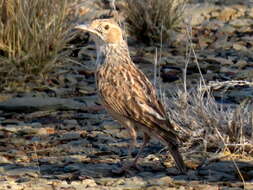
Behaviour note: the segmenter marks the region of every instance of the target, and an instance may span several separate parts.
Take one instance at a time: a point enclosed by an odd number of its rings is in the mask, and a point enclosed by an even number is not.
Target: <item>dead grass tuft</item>
[[[66,36],[66,32],[70,26],[68,22],[66,22],[67,16],[67,11],[66,11],[68,0],[0,0],[0,63],[0,89],[8,87],[14,89],[20,84],[24,83],[29,80],[34,80],[48,72],[55,64],[59,57],[59,52],[64,48],[67,41]]]
[[[147,44],[161,41],[166,42],[169,38],[172,30],[176,28],[180,23],[182,19],[183,10],[185,5],[187,1],[181,0],[126,0],[126,13],[127,17],[126,20],[129,24],[129,32],[139,40]]]
[[[241,153],[243,152],[252,153],[253,117],[252,106],[252,102],[248,101],[243,102],[239,105],[227,105],[218,103],[212,96],[210,91],[203,91],[203,87],[197,87],[199,88],[187,92],[178,89],[174,94],[172,98],[168,100],[169,114],[172,120],[183,129],[181,131],[188,148],[198,147],[198,149],[207,152],[217,152],[226,151],[235,152],[239,151]]]

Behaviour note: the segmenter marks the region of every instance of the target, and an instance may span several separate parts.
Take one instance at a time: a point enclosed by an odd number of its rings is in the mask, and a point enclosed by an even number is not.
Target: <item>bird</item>
[[[140,131],[143,133],[143,143],[138,153],[133,162],[123,169],[128,169],[135,166],[144,148],[152,137],[153,138],[157,139],[166,146],[173,157],[180,173],[187,173],[187,168],[179,151],[180,141],[179,135],[178,135],[166,113],[165,107],[159,99],[156,89],[154,86],[141,70],[135,65],[131,59],[127,43],[124,38],[123,31],[115,20],[111,18],[109,19],[96,19],[84,24],[78,25],[74,28],[89,33],[91,38],[95,43],[96,47],[97,57],[96,63],[97,67],[95,76],[98,93],[102,104],[110,115],[124,127],[128,132],[132,140],[129,146],[128,157],[131,158],[131,154],[135,147],[137,136],[137,132]]]

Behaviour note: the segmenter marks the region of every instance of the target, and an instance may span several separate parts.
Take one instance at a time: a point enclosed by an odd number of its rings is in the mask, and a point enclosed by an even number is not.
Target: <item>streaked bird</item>
[[[177,134],[167,116],[164,106],[158,98],[155,88],[142,71],[137,68],[130,58],[128,47],[123,38],[122,31],[118,24],[113,19],[97,19],[88,24],[76,26],[76,29],[82,30],[90,33],[91,37],[95,42],[97,51],[97,61],[96,82],[99,96],[103,105],[111,116],[127,129],[131,137],[132,141],[129,150],[129,157],[136,143],[137,133],[138,129],[143,132],[144,142],[132,164],[125,168],[130,169],[130,166],[135,166],[143,149],[152,137],[158,139],[167,146],[175,161],[176,165],[180,172],[185,173],[187,170],[181,155],[178,150],[179,146],[179,139]]]

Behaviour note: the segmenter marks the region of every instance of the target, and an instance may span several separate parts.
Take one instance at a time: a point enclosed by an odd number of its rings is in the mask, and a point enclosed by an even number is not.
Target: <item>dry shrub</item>
[[[129,30],[132,35],[136,36],[137,39],[147,44],[161,41],[165,42],[169,39],[170,35],[170,31],[178,27],[182,19],[183,9],[184,11],[184,6],[187,1],[183,0],[126,0],[126,16],[127,16],[126,20],[129,24]]]
[[[0,0],[0,15],[1,19],[0,24],[0,89],[7,87],[15,88],[19,85],[21,85],[26,81],[32,78],[36,79],[46,73],[58,60],[59,51],[63,49],[67,41],[66,36],[66,32],[70,26],[66,21],[67,17],[67,13],[66,9],[68,4],[67,0]]]
[[[253,121],[253,117],[252,102],[248,101],[241,103],[241,105],[227,105],[218,103],[212,96],[210,91],[204,91],[200,87],[194,90],[186,92],[178,89],[174,94],[167,102],[170,109],[169,114],[172,119],[182,130],[181,131],[186,143],[189,147],[187,148],[196,148],[203,151],[209,152],[232,151],[230,152],[240,151],[238,152],[245,151],[252,154],[252,150]]]

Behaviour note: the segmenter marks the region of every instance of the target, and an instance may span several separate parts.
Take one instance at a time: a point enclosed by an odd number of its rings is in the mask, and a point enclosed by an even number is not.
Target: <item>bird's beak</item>
[[[79,25],[74,27],[75,29],[87,31],[87,33],[90,29],[89,30],[89,25],[87,24],[82,24],[84,25]]]
[[[76,26],[73,28],[87,32],[94,33],[92,34],[97,34],[97,32],[88,24],[84,24]]]
[[[79,30],[87,32],[91,34],[92,37],[93,35],[93,39],[96,39],[98,37],[102,39],[102,37],[100,33],[96,30],[93,28],[95,27],[90,24],[83,24],[81,25],[75,26],[74,28]]]
[[[91,30],[88,24],[82,24],[74,27],[76,28],[74,29],[86,31],[87,32],[91,32]]]
[[[85,24],[79,25],[74,27],[74,29],[80,30],[86,32],[88,32],[90,35],[92,40],[93,39],[95,42],[101,39],[103,40],[103,37],[101,33],[96,30],[96,25],[88,23],[89,24]]]

